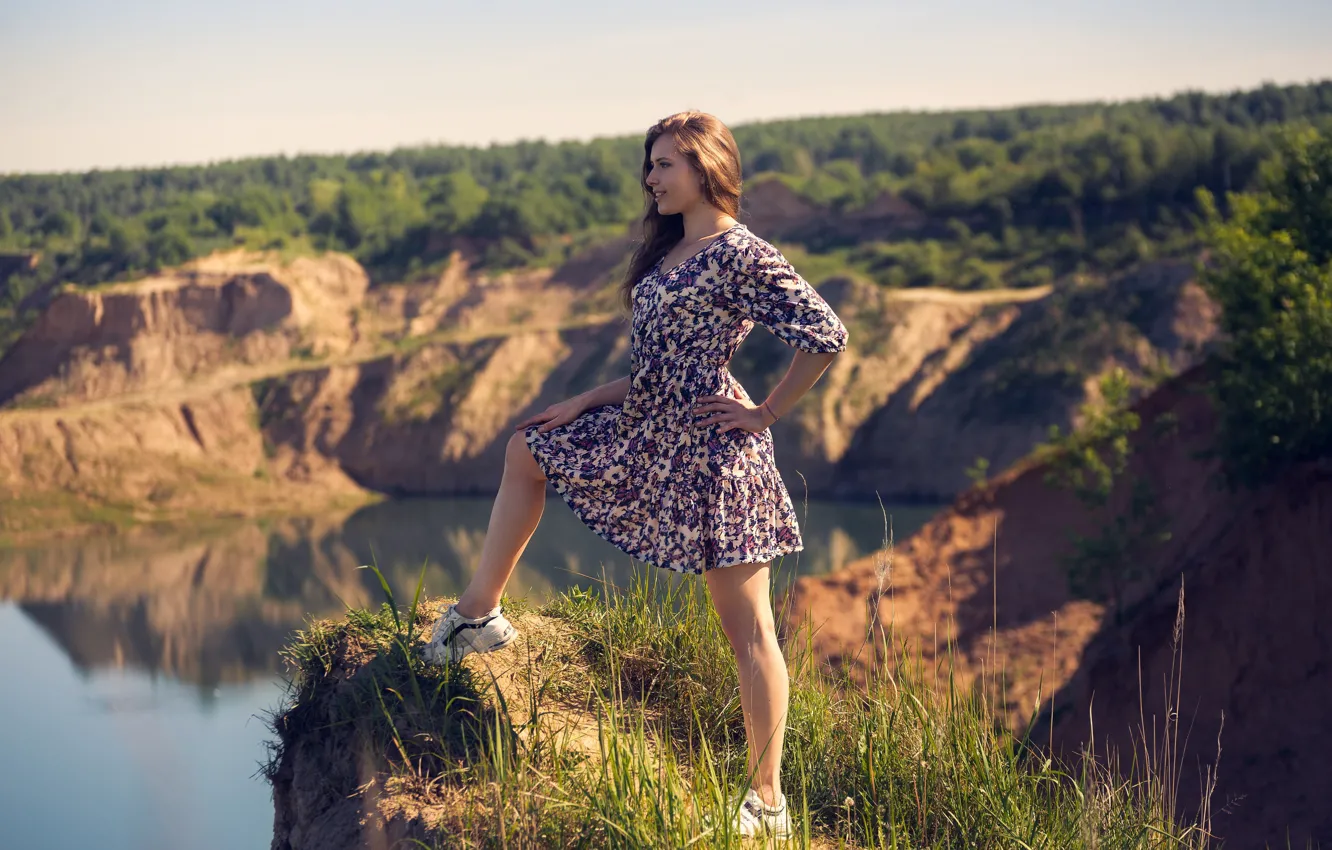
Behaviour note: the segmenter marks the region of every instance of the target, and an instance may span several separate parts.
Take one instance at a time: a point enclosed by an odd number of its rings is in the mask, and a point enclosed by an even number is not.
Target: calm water
[[[0,551],[0,755],[0,847],[199,850],[269,847],[273,815],[268,784],[257,774],[268,734],[260,717],[283,699],[279,649],[308,616],[336,616],[347,606],[378,605],[383,596],[372,574],[355,568],[375,557],[399,595],[409,594],[424,561],[429,595],[460,593],[480,551],[492,501],[488,498],[394,501],[335,516],[242,525],[202,537],[187,530],[62,543],[21,551]],[[556,496],[549,501],[539,528],[521,558],[508,592],[538,600],[602,574],[621,583],[642,567],[588,530]],[[780,564],[787,576],[827,573],[882,545],[885,516],[877,504],[813,502],[798,506],[806,550]],[[897,540],[929,518],[931,507],[888,507]]]

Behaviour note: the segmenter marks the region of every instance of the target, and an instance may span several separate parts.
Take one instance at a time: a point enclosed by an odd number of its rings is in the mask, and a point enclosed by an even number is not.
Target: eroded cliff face
[[[0,540],[115,527],[138,521],[309,511],[368,499],[377,491],[462,492],[503,465],[491,450],[503,423],[534,396],[540,376],[569,358],[559,328],[587,326],[587,301],[549,271],[471,276],[460,257],[438,279],[405,287],[392,297],[367,293],[365,273],[351,258],[335,255],[284,262],[275,257],[234,253],[206,258],[156,278],[92,290],[63,292],[0,362]],[[439,457],[422,468],[409,452]]]
[[[0,537],[9,539],[105,530],[136,522],[310,511],[364,501],[370,496],[332,463],[311,464],[301,478],[275,476],[269,456],[271,448],[258,425],[258,410],[250,388],[244,385],[183,400],[89,406],[67,414],[53,409],[0,414]]]
[[[998,702],[1013,729],[1023,729],[1038,704],[1043,722],[1032,735],[1070,753],[1091,740],[1093,722],[1097,748],[1114,747],[1126,761],[1144,719],[1160,738],[1169,680],[1180,690],[1172,703],[1181,713],[1181,810],[1191,816],[1201,799],[1200,771],[1216,763],[1218,732],[1222,748],[1213,813],[1215,830],[1236,847],[1284,843],[1286,826],[1295,845],[1332,836],[1332,770],[1323,756],[1332,746],[1332,719],[1320,709],[1332,696],[1332,680],[1322,674],[1332,651],[1332,632],[1320,625],[1332,587],[1332,469],[1327,463],[1305,465],[1255,493],[1221,488],[1218,461],[1207,456],[1216,420],[1203,390],[1201,370],[1194,370],[1138,403],[1142,426],[1132,439],[1133,454],[1106,511],[1089,512],[1067,491],[1046,482],[1047,467],[1028,461],[981,489],[969,491],[894,551],[882,550],[833,575],[798,580],[791,593],[788,631],[804,623],[815,626],[814,650],[829,663],[848,663],[860,677],[896,661],[884,643],[953,667],[963,688],[978,680],[988,688],[1002,669],[1007,702]],[[1134,546],[1119,617],[1104,601],[1079,597],[1069,590],[1070,535],[1098,536],[1129,511],[1137,487],[1151,495],[1150,519],[1171,531],[1166,541],[1148,542],[1146,525],[1130,523],[1116,538]],[[1186,596],[1181,656],[1171,656],[1181,581]]]
[[[506,445],[518,421],[555,402],[628,373],[627,334],[612,324],[560,331],[548,331],[487,338],[470,343],[441,343],[425,346],[410,354],[387,357],[358,364],[292,374],[266,386],[264,429],[277,450],[275,460],[284,477],[297,477],[311,463],[331,463],[368,489],[399,494],[493,494],[502,472]]]
[[[299,258],[285,265],[234,252],[203,258],[154,278],[84,290],[67,290],[56,296],[36,322],[0,360],[0,405],[22,408],[64,406],[140,393],[156,394],[204,382],[224,368],[269,365],[292,359],[346,354],[358,340],[353,312],[365,296],[368,280],[362,268],[348,257]]]
[[[506,442],[517,423],[555,402],[628,374],[628,319],[617,311],[615,286],[631,245],[614,239],[576,254],[560,268],[485,275],[472,270],[459,252],[436,279],[367,290],[365,274],[350,258],[334,255],[285,262],[271,256],[234,253],[212,256],[148,280],[60,294],[0,363],[0,535],[43,525],[98,524],[72,510],[70,500],[115,506],[130,519],[173,518],[212,512],[254,513],[376,493],[419,494],[493,493],[500,479]],[[820,289],[851,329],[850,345],[798,407],[774,427],[778,461],[794,496],[937,500],[950,497],[968,484],[965,471],[981,455],[997,470],[1029,452],[1051,424],[1068,426],[1102,370],[1120,364],[1139,375],[1188,367],[1214,331],[1211,308],[1182,264],[1155,264],[1110,280],[1052,288],[968,293],[920,289],[892,291],[848,277],[825,281]],[[760,327],[730,364],[753,397],[768,393],[784,373],[793,352]],[[887,200],[879,215],[911,219]],[[811,223],[788,209],[786,227]]]
[[[890,290],[851,279],[830,279],[819,290],[849,326],[849,351],[837,359],[795,411],[773,429],[778,459],[791,487],[804,476],[812,493],[827,497],[935,501],[947,500],[970,485],[965,471],[983,456],[992,470],[1003,470],[1047,438],[1050,424],[1065,430],[1076,424],[1077,410],[1096,389],[1097,376],[1119,365],[1143,382],[1196,364],[1216,332],[1216,309],[1197,284],[1187,263],[1154,263],[1107,280],[1095,280],[1056,291],[1050,288],[965,292],[924,289]],[[764,332],[756,330],[731,365],[753,394],[775,386],[790,358],[789,349]]]

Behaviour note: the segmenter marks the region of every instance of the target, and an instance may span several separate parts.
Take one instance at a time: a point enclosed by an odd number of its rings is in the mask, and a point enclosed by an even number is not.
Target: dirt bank
[[[1142,420],[1128,471],[1118,479],[1110,510],[1090,514],[1066,491],[1046,483],[1042,465],[1022,464],[980,490],[969,492],[894,551],[875,554],[834,575],[799,580],[792,590],[792,625],[807,615],[821,628],[815,641],[821,658],[864,672],[875,664],[894,663],[881,641],[902,642],[931,660],[947,660],[945,644],[955,641],[952,659],[964,679],[1002,668],[1007,684],[1009,723],[1018,729],[1038,703],[1046,720],[1053,714],[1055,746],[1068,752],[1088,740],[1093,720],[1098,742],[1128,753],[1141,717],[1160,726],[1180,581],[1187,586],[1181,708],[1190,734],[1181,755],[1181,806],[1197,811],[1200,768],[1215,763],[1217,732],[1225,715],[1214,827],[1235,847],[1282,843],[1288,826],[1293,844],[1332,838],[1332,770],[1325,755],[1332,750],[1332,722],[1321,708],[1332,696],[1332,680],[1322,674],[1332,651],[1332,632],[1319,624],[1332,584],[1332,470],[1326,462],[1302,467],[1259,491],[1234,493],[1218,488],[1218,462],[1206,457],[1216,419],[1202,391],[1203,372],[1197,368],[1137,404]],[[1169,527],[1171,539],[1145,548],[1117,619],[1104,603],[1070,594],[1066,562],[1071,534],[1098,535],[1115,515],[1126,515],[1135,482],[1148,488],[1155,501],[1153,513]]]
[[[473,270],[459,251],[436,277],[368,290],[364,271],[350,258],[333,254],[289,260],[269,254],[221,253],[144,280],[61,292],[0,362],[0,536],[117,525],[92,515],[111,511],[119,521],[265,511],[287,504],[309,511],[323,499],[388,494],[493,494],[513,425],[550,404],[628,374],[628,322],[615,311],[616,275],[631,245],[622,239],[588,247],[558,267],[491,274]],[[966,471],[981,456],[998,470],[1026,454],[1052,423],[1067,429],[1100,372],[1117,365],[1142,378],[1191,365],[1214,333],[1213,311],[1183,263],[1154,263],[1108,279],[1062,282],[1059,288],[987,291],[889,290],[852,277],[834,277],[819,287],[851,329],[850,345],[792,414],[773,427],[779,464],[795,496],[939,501],[968,486]],[[729,365],[752,395],[763,396],[781,379],[793,353],[759,328]]]

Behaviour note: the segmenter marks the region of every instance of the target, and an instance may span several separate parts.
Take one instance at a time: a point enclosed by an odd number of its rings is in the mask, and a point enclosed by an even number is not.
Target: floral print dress
[[[726,366],[756,322],[788,344],[808,352],[838,352],[846,349],[847,330],[830,306],[772,245],[738,223],[670,271],[655,268],[638,281],[633,292],[630,387],[622,405],[601,405],[543,434],[535,424],[525,430],[526,441],[546,477],[580,519],[597,534],[634,558],[674,571],[696,573],[742,563],[763,562],[804,548],[793,504],[775,465],[771,430],[753,433],[737,427],[721,433],[717,423],[699,426],[692,411],[701,395],[726,395],[754,403]]]

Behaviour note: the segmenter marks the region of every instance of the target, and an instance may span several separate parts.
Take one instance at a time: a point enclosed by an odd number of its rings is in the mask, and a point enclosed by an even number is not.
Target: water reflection
[[[464,586],[479,553],[492,502],[490,498],[390,502],[342,515],[221,528],[157,530],[0,553],[0,678],[14,686],[0,689],[0,728],[23,731],[0,736],[0,764],[23,767],[0,772],[0,815],[6,846],[37,848],[99,847],[108,850],[191,847],[202,850],[267,847],[272,834],[273,812],[268,786],[255,775],[269,734],[259,719],[282,698],[279,649],[308,616],[339,616],[346,606],[377,605],[383,597],[375,577],[357,566],[375,557],[400,596],[413,587],[424,561],[428,594],[457,594]],[[624,582],[635,570],[634,562],[584,527],[559,498],[553,498],[515,573],[509,592],[539,599],[605,572],[610,581]],[[827,572],[879,546],[885,520],[877,504],[812,503],[798,506],[807,549],[781,566],[787,576]],[[898,539],[915,529],[931,511],[925,507],[890,510]]]
[[[0,599],[17,602],[22,612],[57,644],[80,670],[111,668],[159,673],[197,685],[205,701],[218,685],[267,678],[280,669],[279,649],[308,616],[336,616],[348,606],[378,605],[383,593],[373,575],[356,567],[375,559],[398,595],[407,599],[425,562],[427,594],[457,594],[465,585],[479,554],[493,499],[487,497],[384,502],[341,515],[244,524],[206,532],[176,529],[60,543],[0,553]],[[508,592],[537,600],[602,576],[621,584],[631,576],[636,563],[587,529],[557,497],[552,499],[515,572]],[[882,545],[885,516],[877,504],[812,502],[798,507],[806,549],[781,563],[782,578],[829,572]],[[916,529],[933,510],[924,506],[888,509],[898,539]]]

